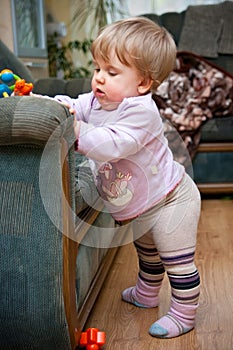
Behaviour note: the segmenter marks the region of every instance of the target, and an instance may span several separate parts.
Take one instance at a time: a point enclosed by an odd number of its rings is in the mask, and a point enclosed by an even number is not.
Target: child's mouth
[[[96,91],[96,95],[100,96],[104,96],[105,94],[101,89],[97,88]]]

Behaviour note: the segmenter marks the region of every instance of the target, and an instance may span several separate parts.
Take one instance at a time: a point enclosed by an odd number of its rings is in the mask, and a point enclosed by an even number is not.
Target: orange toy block
[[[98,350],[105,344],[106,340],[106,336],[105,332],[102,332],[100,331],[96,328],[88,328],[86,332],[82,332],[81,334],[80,343],[81,346],[86,346],[86,349],[89,350]]]

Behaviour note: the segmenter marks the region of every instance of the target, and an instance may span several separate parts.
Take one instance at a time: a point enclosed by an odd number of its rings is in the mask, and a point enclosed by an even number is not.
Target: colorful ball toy
[[[10,69],[5,69],[0,72],[0,98],[5,97],[9,97],[14,91],[14,95],[19,96],[25,95],[29,95],[33,88],[33,84],[31,83],[26,83],[24,79],[22,79],[17,75],[13,73]]]

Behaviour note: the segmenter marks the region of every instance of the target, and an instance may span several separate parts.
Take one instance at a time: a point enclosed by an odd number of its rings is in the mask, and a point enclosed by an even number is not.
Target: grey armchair
[[[115,223],[109,214],[90,208],[83,199],[80,187],[86,190],[90,200],[95,200],[95,187],[88,167],[82,167],[79,176],[79,184],[76,177],[77,168],[83,159],[82,155],[75,155],[73,147],[72,119],[65,107],[51,100],[23,96],[23,97],[0,98],[0,268],[0,350],[29,350],[39,349],[54,350],[75,349],[78,345],[80,334],[93,304],[117,251],[117,247],[113,248],[83,245],[78,243],[76,237],[77,233],[84,237],[87,233],[94,239],[96,235],[92,234],[92,225],[101,232],[101,227],[114,228]],[[86,218],[77,225],[77,217]]]
[[[71,266],[77,250],[77,243],[69,238],[74,228],[74,224],[71,217],[67,218],[65,202],[65,197],[71,206],[74,193],[70,185],[68,189],[67,183],[72,183],[74,175],[72,171],[71,151],[66,160],[62,159],[68,148],[67,140],[60,135],[61,147],[52,146],[45,156],[51,171],[46,175],[54,178],[46,182],[45,186],[53,184],[51,193],[51,188],[47,188],[53,200],[53,205],[61,220],[62,230],[52,222],[47,212],[41,197],[39,170],[44,148],[52,132],[67,119],[68,113],[66,109],[54,102],[31,97],[0,99],[0,215],[1,219],[0,228],[0,245],[1,249],[0,262],[0,349],[68,349],[75,346],[75,329],[79,329],[76,315],[75,288],[75,278],[70,275],[72,271]],[[70,182],[64,181],[70,176]],[[63,170],[61,165],[64,160]]]

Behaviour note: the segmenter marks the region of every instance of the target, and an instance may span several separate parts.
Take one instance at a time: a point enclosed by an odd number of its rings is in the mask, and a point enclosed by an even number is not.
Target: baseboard
[[[233,192],[233,182],[229,183],[197,183],[200,193],[205,194],[232,194]]]

